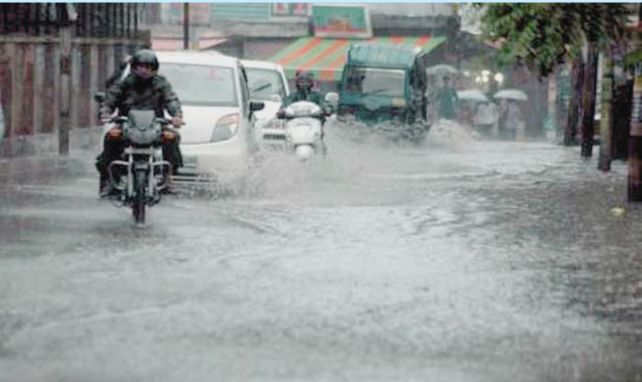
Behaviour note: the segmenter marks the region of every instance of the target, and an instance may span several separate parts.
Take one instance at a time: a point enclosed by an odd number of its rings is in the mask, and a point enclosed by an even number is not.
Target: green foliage
[[[604,43],[622,38],[630,9],[624,4],[605,4],[591,3],[587,4],[571,3],[497,3],[482,5],[487,10],[482,18],[482,27],[485,37],[501,44],[498,62],[504,66],[516,63],[524,63],[544,77],[553,72],[557,66],[576,56],[586,42]]]
[[[629,67],[638,64],[642,62],[642,49],[636,49],[636,50],[629,52],[624,58],[624,65]]]

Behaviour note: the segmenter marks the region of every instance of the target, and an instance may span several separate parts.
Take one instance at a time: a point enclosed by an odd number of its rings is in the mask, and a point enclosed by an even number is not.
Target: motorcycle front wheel
[[[146,173],[145,171],[137,171],[134,175],[134,179],[135,195],[132,206],[132,211],[135,222],[141,224],[145,224],[146,210],[145,212],[146,204],[146,197],[145,193],[147,184]]]

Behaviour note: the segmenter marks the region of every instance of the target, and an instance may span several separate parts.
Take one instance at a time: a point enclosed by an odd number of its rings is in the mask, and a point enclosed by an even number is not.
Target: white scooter
[[[312,102],[306,101],[297,101],[277,113],[277,118],[285,121],[284,131],[285,135],[286,150],[295,154],[299,160],[304,161],[309,159],[317,153],[325,154],[326,150],[325,144],[323,140],[323,125],[326,115],[323,109],[318,105]]]

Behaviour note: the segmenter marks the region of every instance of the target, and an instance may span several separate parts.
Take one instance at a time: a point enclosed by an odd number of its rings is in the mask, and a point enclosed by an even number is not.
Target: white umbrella
[[[460,100],[465,100],[481,102],[488,102],[489,100],[487,97],[481,90],[477,89],[467,89],[465,90],[457,91],[457,95]]]
[[[520,101],[524,101],[528,100],[528,96],[523,91],[516,89],[503,89],[494,94],[494,98],[499,99],[503,98],[506,99],[516,100]]]
[[[460,72],[454,67],[450,65],[444,64],[439,64],[434,66],[428,67],[425,72],[429,75],[441,75],[456,74]]]

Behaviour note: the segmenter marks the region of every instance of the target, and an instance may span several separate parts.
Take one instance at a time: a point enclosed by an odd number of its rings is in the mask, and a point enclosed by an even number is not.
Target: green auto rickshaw
[[[337,116],[340,121],[357,120],[376,130],[382,130],[390,136],[415,140],[422,140],[430,127],[427,111],[428,101],[426,95],[427,82],[426,69],[426,52],[416,46],[401,44],[367,43],[355,43],[350,46],[347,52],[347,58],[339,87],[339,98],[337,108]]]

